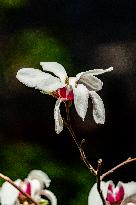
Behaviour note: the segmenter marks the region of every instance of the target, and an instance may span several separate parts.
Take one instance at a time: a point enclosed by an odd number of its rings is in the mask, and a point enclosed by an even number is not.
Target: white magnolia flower
[[[17,179],[15,182],[15,184],[21,188],[22,188],[23,191],[28,194],[38,203],[45,197],[46,198],[50,200],[51,204],[52,205],[57,205],[57,200],[55,195],[50,191],[46,189],[43,188],[47,187],[45,188],[49,187],[51,181],[46,173],[45,173],[40,170],[32,170],[29,174],[27,178],[25,180]],[[20,192],[10,184],[8,182],[4,182],[0,190],[0,203],[3,205],[17,205],[24,202],[25,201],[27,201],[26,197]]]
[[[111,181],[106,182],[102,181],[101,184],[101,189],[103,193],[103,195],[107,203],[107,205],[136,205],[136,182],[129,182],[127,183],[119,182],[115,188],[115,186],[113,182]],[[102,201],[97,190],[97,184],[95,183],[91,190],[89,194],[88,201],[88,205],[103,205]]]
[[[40,70],[32,68],[23,68],[18,71],[16,76],[18,80],[24,84],[29,87],[33,87],[45,93],[51,94],[57,98],[54,111],[55,127],[56,133],[59,134],[63,129],[63,121],[60,112],[60,105],[62,101],[70,101],[74,100],[75,109],[80,117],[84,120],[87,111],[88,105],[88,99],[90,95],[93,103],[93,116],[96,123],[104,124],[105,120],[105,111],[103,102],[99,95],[95,92],[102,89],[103,82],[95,76],[114,70],[112,67],[104,70],[102,69],[97,69],[91,70],[77,74],[76,77],[68,77],[66,72],[63,66],[56,62],[41,62],[40,64],[45,72],[43,72]],[[49,72],[53,73],[52,76]]]

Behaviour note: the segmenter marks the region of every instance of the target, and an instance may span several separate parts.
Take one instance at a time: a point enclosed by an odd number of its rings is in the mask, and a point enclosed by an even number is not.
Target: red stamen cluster
[[[59,89],[56,91],[56,97],[61,99],[65,101],[69,101],[67,100],[72,101],[74,98],[73,90],[71,89],[66,88],[68,87],[64,87]]]
[[[31,196],[31,186],[30,182],[24,183],[26,182],[22,182],[21,187],[25,193],[26,193]],[[18,197],[19,197],[20,202],[22,203],[28,199],[20,192]]]
[[[120,205],[124,197],[124,189],[122,185],[121,184],[119,185],[115,188],[114,184],[112,183],[114,182],[111,182],[108,187],[108,190],[106,200],[107,201],[109,205],[115,205],[113,204]]]

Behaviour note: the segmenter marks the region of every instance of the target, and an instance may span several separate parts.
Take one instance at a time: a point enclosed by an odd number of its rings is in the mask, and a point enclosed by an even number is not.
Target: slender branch
[[[19,189],[19,193],[20,192],[26,197],[28,197],[26,198],[30,200],[28,201],[31,201],[33,204],[38,205],[38,203],[32,198],[31,197],[31,196],[26,193],[19,187],[8,177],[4,175],[1,173],[0,174],[0,178],[6,181],[16,188],[18,191]]]
[[[87,159],[83,149],[83,144],[85,143],[85,139],[84,138],[81,142],[80,148],[79,152],[80,150],[81,158],[86,165],[87,167],[94,176],[98,175],[97,174],[97,172],[90,163]]]
[[[100,159],[98,160],[97,171],[96,179],[97,183],[97,189],[102,201],[103,205],[106,205],[106,202],[103,195],[101,188],[101,171],[102,159]]]
[[[104,173],[101,177],[101,181],[102,180],[107,176],[112,173],[116,170],[125,165],[132,162],[136,161],[136,158],[133,158],[129,157],[128,159],[119,164],[108,171]]]
[[[131,158],[129,157],[128,159],[117,165],[108,171],[101,175],[101,168],[102,160],[100,159],[98,160],[98,164],[97,169],[96,171],[87,159],[83,149],[83,145],[85,141],[84,138],[81,142],[81,144],[79,143],[75,134],[71,126],[70,119],[69,109],[69,105],[66,101],[65,106],[66,110],[66,114],[67,122],[65,123],[67,128],[69,131],[75,143],[76,144],[81,156],[82,161],[83,161],[92,174],[95,175],[97,183],[97,189],[102,201],[103,205],[105,205],[107,204],[104,198],[101,188],[101,181],[107,176],[112,173],[116,170],[125,165],[134,161],[136,161],[136,158]]]
[[[87,159],[83,149],[83,145],[85,142],[84,138],[79,145],[79,143],[75,134],[72,128],[70,121],[69,107],[68,103],[65,103],[66,111],[67,118],[67,122],[66,124],[67,128],[69,131],[75,143],[76,144],[81,156],[81,160],[85,163],[86,166],[92,174],[96,177],[97,183],[97,189],[102,201],[103,205],[107,205],[106,204],[101,188],[101,173],[100,169],[102,161],[103,160],[98,160],[98,166],[96,171]]]
[[[96,176],[96,174],[97,174],[95,169],[93,167],[89,162],[86,157],[84,152],[82,146],[84,142],[84,140],[82,140],[81,144],[79,143],[75,134],[72,128],[70,121],[69,106],[70,105],[66,102],[65,104],[66,112],[67,121],[66,126],[70,133],[80,153],[81,157],[81,159],[85,164],[92,174]]]

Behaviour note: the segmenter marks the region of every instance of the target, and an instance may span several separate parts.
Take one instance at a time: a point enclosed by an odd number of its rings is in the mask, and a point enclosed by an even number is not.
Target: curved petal
[[[7,182],[3,183],[3,184],[1,188],[0,196],[0,200],[2,205],[15,205],[19,192],[19,191],[10,184]],[[20,181],[19,179],[15,181],[15,184],[19,186],[21,179]]]
[[[102,89],[103,84],[101,80],[96,77],[92,75],[81,75],[81,76],[78,81],[78,83],[80,83],[84,85],[89,89],[87,90],[93,91],[91,90],[97,91]]]
[[[105,110],[103,102],[99,95],[94,91],[90,91],[89,93],[92,100],[93,106],[93,115],[94,119],[97,124],[104,124],[105,120]]]
[[[52,74],[45,73],[40,70],[32,68],[21,68],[17,73],[16,78],[21,82],[27,86],[30,87],[35,87],[37,89],[41,90],[45,92],[50,92],[55,91],[59,88],[63,87],[64,85],[61,81],[60,83],[60,79],[51,75]]]
[[[43,186],[49,187],[51,181],[47,174],[40,170],[32,170],[29,174],[27,178],[28,179],[33,180],[34,179],[38,180],[41,184],[41,187],[45,187]]]
[[[43,190],[41,193],[41,195],[45,196],[45,198],[46,196],[48,200],[49,198],[51,205],[57,205],[57,199],[55,195],[54,196],[54,192],[53,194],[50,190]]]
[[[40,62],[40,64],[45,72],[46,71],[52,72],[61,79],[61,80],[64,84],[67,77],[67,74],[63,66],[60,64],[56,62]]]
[[[77,87],[73,88],[74,98],[74,104],[77,112],[80,117],[84,120],[85,116],[87,111],[88,105],[89,92],[87,88],[82,84],[78,84]]]
[[[96,69],[90,70],[83,72],[77,74],[76,76],[78,79],[83,75],[98,75],[102,74],[106,72],[109,72],[113,70],[113,67],[109,67],[108,69]]]
[[[91,189],[90,193],[89,194],[88,201],[88,205],[103,205],[102,201],[99,195],[97,188],[97,184],[95,183]],[[104,198],[106,199],[107,194],[108,186],[111,181],[105,182],[102,181],[101,184],[101,189],[103,193]]]
[[[39,200],[40,196],[39,195],[42,189],[41,186],[40,182],[36,179],[32,179],[34,180],[26,180],[30,183],[31,187],[31,197],[35,199],[37,202]]]
[[[63,122],[60,112],[60,105],[61,101],[59,98],[56,102],[54,110],[54,114],[55,124],[55,130],[58,135],[63,129]]]

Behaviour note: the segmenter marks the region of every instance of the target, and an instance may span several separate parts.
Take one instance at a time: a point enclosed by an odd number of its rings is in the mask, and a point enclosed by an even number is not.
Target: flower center
[[[120,205],[124,197],[124,189],[122,185],[122,184],[117,185],[117,187],[115,187],[115,185],[111,182],[108,187],[108,190],[106,200],[107,201],[109,205]]]
[[[65,101],[69,101],[67,100],[72,101],[74,99],[73,90],[70,88],[66,86],[66,87],[61,88],[56,91],[56,94],[57,98],[60,98]]]
[[[30,182],[25,183],[25,182],[22,181],[20,185],[20,186],[24,192],[31,196],[31,186]],[[19,195],[19,201],[22,203],[28,199],[20,192]]]

